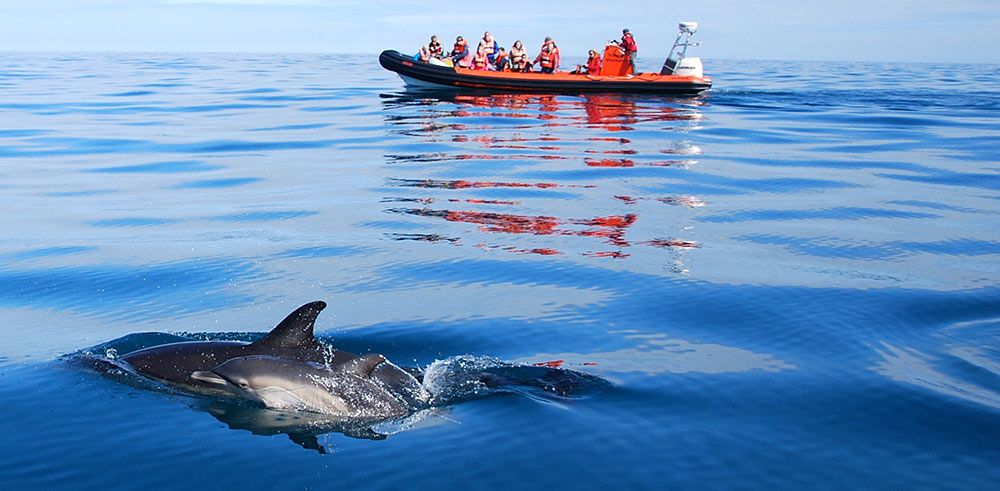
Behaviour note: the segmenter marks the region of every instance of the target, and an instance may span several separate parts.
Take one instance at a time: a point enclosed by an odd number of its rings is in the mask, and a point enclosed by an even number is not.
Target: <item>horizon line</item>
[[[237,51],[217,50],[195,51],[146,50],[136,51],[110,50],[8,50],[0,49],[0,53],[5,54],[126,54],[134,55],[151,54],[184,54],[197,55],[225,54],[260,55],[329,55],[356,56],[378,56],[379,52],[353,52],[313,51]],[[941,61],[918,61],[880,60],[872,59],[868,60],[824,59],[792,59],[770,58],[752,58],[700,57],[707,60],[753,62],[816,62],[839,63],[870,63],[903,64],[956,65],[1000,65],[1000,62]],[[582,59],[585,55],[579,55]]]

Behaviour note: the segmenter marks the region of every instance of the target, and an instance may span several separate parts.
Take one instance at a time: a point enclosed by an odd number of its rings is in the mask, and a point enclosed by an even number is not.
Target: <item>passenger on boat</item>
[[[510,71],[520,73],[528,73],[532,71],[533,65],[528,56],[525,52],[518,57],[515,57],[511,54]]]
[[[489,60],[487,56],[484,48],[480,45],[475,56],[473,57],[472,62],[472,68],[475,70],[488,70],[489,64]]]
[[[620,45],[625,51],[627,56],[628,56],[632,74],[636,73],[635,63],[637,52],[637,45],[629,29],[627,28],[622,30],[623,34]]]
[[[430,61],[431,55],[428,46],[421,46],[420,50],[414,57],[414,61],[421,61],[426,63]]]
[[[484,50],[490,64],[494,63],[495,56],[498,50],[498,43],[493,37],[491,33],[486,31],[479,43],[479,48]]]
[[[541,73],[554,73],[558,68],[560,59],[558,48],[551,37],[546,37],[539,54],[534,61],[535,63],[539,64]]]
[[[577,74],[596,75],[600,74],[602,63],[601,57],[597,51],[591,49],[588,53],[588,59],[586,65],[577,65],[577,68],[572,73]]]
[[[526,53],[521,56],[522,69],[521,71],[525,73],[529,73],[533,71],[534,63],[530,59]]]
[[[494,65],[493,66],[496,71],[510,71],[510,58],[506,52],[504,47],[500,47],[495,57]]]
[[[521,41],[517,39],[514,43],[509,53],[512,61],[513,62],[520,59],[522,55],[526,55],[526,50],[525,50]]]
[[[467,40],[466,42],[462,36],[458,36],[454,45],[453,50],[449,53],[449,57],[451,58],[454,63],[458,64],[460,60],[464,59],[468,54],[469,50]]]
[[[514,56],[513,54],[509,57],[511,58],[510,66],[510,70],[514,72],[523,72],[523,65],[522,58],[526,58],[526,55],[522,54],[519,56]],[[513,53],[513,47],[511,52]]]
[[[443,58],[443,48],[436,35],[432,35],[429,43],[427,46],[429,50],[431,56],[438,58]]]

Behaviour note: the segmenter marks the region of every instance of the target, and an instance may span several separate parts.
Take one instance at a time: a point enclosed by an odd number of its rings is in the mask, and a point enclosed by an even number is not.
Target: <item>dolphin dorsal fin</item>
[[[337,368],[345,372],[352,373],[364,378],[369,376],[376,367],[381,363],[385,361],[385,357],[379,354],[370,354],[364,356],[358,357],[346,362]]]
[[[256,341],[252,345],[279,348],[312,348],[320,345],[314,336],[314,324],[319,314],[327,305],[324,301],[316,301],[301,306],[291,313],[264,337]]]

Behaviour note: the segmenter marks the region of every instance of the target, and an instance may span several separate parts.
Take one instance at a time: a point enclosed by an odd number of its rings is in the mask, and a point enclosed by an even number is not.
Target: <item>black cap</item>
[[[624,28],[622,32],[625,33],[627,33],[631,31],[627,28]]]

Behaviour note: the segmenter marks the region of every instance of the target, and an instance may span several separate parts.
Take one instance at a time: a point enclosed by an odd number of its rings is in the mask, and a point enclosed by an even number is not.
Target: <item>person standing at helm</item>
[[[498,50],[498,43],[493,37],[491,33],[486,31],[479,43],[478,48],[483,49],[490,64],[494,63],[495,56]]]
[[[635,62],[638,48],[633,36],[628,28],[624,28],[622,32],[623,33],[620,45],[625,51],[628,58],[632,74],[636,73]]]

